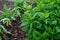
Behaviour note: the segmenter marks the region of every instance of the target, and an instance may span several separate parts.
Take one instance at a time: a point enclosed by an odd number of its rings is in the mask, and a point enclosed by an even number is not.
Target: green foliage
[[[3,25],[1,25],[1,21],[2,22],[5,24],[6,22],[6,25],[9,25],[11,21],[11,20],[15,20],[16,16],[17,17],[21,18],[21,23],[20,27],[22,27],[25,32],[26,32],[27,36],[26,40],[60,40],[60,0],[35,0],[34,4],[35,2],[36,4],[37,5],[33,8],[32,9],[32,4],[30,5],[25,2],[29,0],[18,0],[16,1],[15,2],[14,6],[15,6],[13,10],[8,9],[6,6],[7,5],[4,5],[5,9],[5,14],[1,14],[0,17],[0,27],[1,27],[0,30],[0,34],[6,33],[11,34],[11,33],[6,30]],[[21,16],[20,12],[23,8],[24,12],[25,13]],[[3,36],[0,36],[0,40],[1,38]]]
[[[9,9],[8,8],[6,5],[4,5],[5,13],[0,15],[0,19],[5,18],[10,18],[11,14],[12,16],[12,11]]]
[[[40,13],[39,15],[41,19],[45,19],[48,18],[49,14],[47,13]]]
[[[60,2],[57,2],[60,0],[37,0],[35,1],[37,5],[36,6],[35,8],[31,8],[31,6],[24,6],[26,10],[22,16],[21,21],[21,28],[22,26],[25,32],[26,32],[28,37],[27,38],[26,40],[60,40],[60,4],[59,6]]]
[[[23,0],[19,0],[15,1],[15,2],[14,6],[20,9],[23,9],[24,7],[25,2],[26,4],[26,0],[25,1]]]
[[[20,18],[20,14],[18,10],[15,8],[15,11],[14,9],[12,10],[8,9],[8,8],[5,4],[4,7],[5,11],[4,9],[5,12],[2,14],[0,14],[0,40],[2,40],[2,36],[4,33],[7,34],[12,34],[6,30],[8,29],[5,29],[5,26],[9,27],[10,25],[11,27],[11,20],[16,20],[17,16],[18,17]],[[6,26],[1,25],[4,24]]]

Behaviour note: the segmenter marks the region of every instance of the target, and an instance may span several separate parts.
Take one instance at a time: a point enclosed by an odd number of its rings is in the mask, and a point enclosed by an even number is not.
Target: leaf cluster
[[[26,5],[25,8],[26,10],[23,15],[21,19],[21,28],[22,26],[25,32],[26,32],[28,37],[27,38],[26,40],[59,40],[60,38],[60,4],[59,6],[60,3],[58,1],[60,0],[37,0],[35,1],[37,5],[36,6],[35,8],[32,8],[32,5]]]
[[[12,25],[11,22],[12,20],[16,20],[17,17],[21,18],[19,17],[21,17],[19,11],[18,12],[17,8],[11,9],[13,10],[9,9],[6,5],[4,5],[4,9],[5,9],[3,14],[0,14],[0,40],[2,40],[2,36],[4,33],[7,34],[11,34],[11,32],[8,32],[6,28],[6,25],[8,27]],[[3,25],[2,26],[2,24],[3,24]],[[4,27],[4,25],[5,25],[5,26]]]

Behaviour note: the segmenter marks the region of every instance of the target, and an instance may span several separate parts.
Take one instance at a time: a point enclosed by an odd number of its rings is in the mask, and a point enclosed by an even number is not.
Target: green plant
[[[0,40],[2,40],[2,36],[4,33],[7,34],[11,34],[11,32],[8,32],[7,29],[4,28],[7,27],[11,26],[11,22],[12,20],[16,20],[17,16],[18,17],[20,18],[20,14],[18,10],[15,8],[16,9],[15,12],[13,12],[14,10],[7,9],[9,8],[5,5],[4,6],[5,11],[4,9],[5,12],[4,13],[0,15]],[[2,24],[3,24],[3,25],[2,26]],[[5,25],[5,26],[4,27],[4,25]],[[1,34],[2,34],[2,35],[1,36]]]
[[[35,0],[36,5],[33,9],[32,6],[32,4],[30,5],[25,2],[29,0],[24,0],[26,1],[22,0],[17,0],[16,2],[15,0],[14,8],[16,8],[12,10],[12,11],[5,6],[7,5],[4,5],[5,9],[5,14],[1,14],[0,17],[0,28],[1,26],[0,30],[0,34],[4,35],[2,34],[5,33],[11,34],[11,33],[7,31],[3,25],[1,25],[2,22],[7,25],[11,24],[11,20],[15,20],[16,16],[17,17],[21,18],[21,23],[20,27],[22,27],[25,32],[26,32],[27,36],[26,40],[60,40],[60,0]],[[21,16],[20,12],[23,8],[24,12],[25,13]],[[3,36],[0,36],[0,40],[2,37]],[[2,31],[2,29],[3,29],[3,30]]]
[[[59,26],[60,22],[60,16],[59,18],[60,14],[60,10],[59,12],[60,8],[59,6],[60,2],[59,4],[57,0],[37,0],[36,2],[37,6],[34,8],[30,9],[31,7],[31,5],[29,9],[28,7],[30,6],[26,7],[25,5],[26,10],[22,16],[21,21],[21,26],[27,34],[27,39],[25,40],[59,40],[60,38],[60,24]]]
[[[23,1],[25,0],[17,0],[14,5],[16,7],[20,9],[20,10],[23,9],[24,9],[24,5],[26,1],[27,0]]]

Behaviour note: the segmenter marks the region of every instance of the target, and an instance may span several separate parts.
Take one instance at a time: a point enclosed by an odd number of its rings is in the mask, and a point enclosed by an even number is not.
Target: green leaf
[[[60,28],[58,27],[56,27],[57,34],[58,33],[60,32]]]
[[[36,17],[38,13],[36,13],[34,14],[32,19],[36,18]]]
[[[5,26],[0,25],[1,29],[3,29],[4,33],[11,34],[11,33],[7,31],[4,27]]]
[[[27,10],[31,10],[32,9],[32,5],[27,5],[26,3],[26,8]]]
[[[36,6],[41,10],[43,10],[45,5],[43,5],[45,4],[41,2]]]
[[[29,22],[25,21],[24,20],[20,26],[24,26],[28,25]]]
[[[32,24],[33,25],[31,22],[30,27],[28,34],[30,34],[32,31],[32,26],[33,28]]]
[[[51,24],[56,25],[57,23],[57,21],[55,20],[51,22]]]
[[[43,13],[41,11],[39,15],[41,19],[45,19],[49,17],[49,13]]]

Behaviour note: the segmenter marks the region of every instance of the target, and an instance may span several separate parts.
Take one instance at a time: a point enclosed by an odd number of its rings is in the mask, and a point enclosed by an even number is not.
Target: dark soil
[[[10,26],[6,26],[6,25],[2,23],[2,25],[4,25],[7,30],[13,34],[3,34],[3,40],[25,40],[26,36],[25,32],[22,30],[23,29],[19,27],[20,23],[20,18],[16,18],[16,20],[12,20],[11,23],[11,25]],[[6,4],[9,8],[13,9],[14,7],[14,2],[10,2],[5,0],[1,0],[3,1],[0,1],[0,11],[4,11],[3,5]],[[22,10],[21,12],[22,14],[24,10]]]
[[[0,0],[0,11],[4,12],[4,4],[5,4],[9,7],[7,8],[13,9],[14,7],[14,2],[10,2],[6,0],[2,0],[1,2]]]
[[[9,26],[6,26],[6,29],[13,34],[10,35],[8,34],[4,34],[3,36],[4,40],[25,40],[26,36],[25,32],[22,30],[23,29],[19,27],[20,23],[20,18],[16,18],[18,19],[12,21],[11,24],[13,25]],[[5,26],[5,25],[4,24],[4,26]]]

